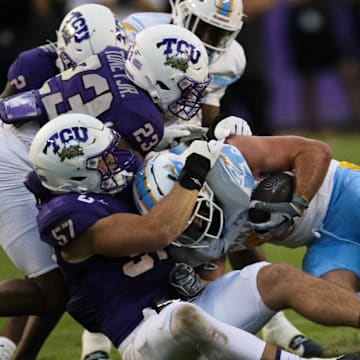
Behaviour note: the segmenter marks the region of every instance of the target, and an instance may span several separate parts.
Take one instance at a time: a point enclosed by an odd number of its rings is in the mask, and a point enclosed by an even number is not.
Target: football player
[[[82,114],[67,114],[45,124],[36,135],[30,149],[30,158],[35,171],[26,183],[38,199],[39,211],[37,219],[42,240],[54,247],[58,264],[62,269],[71,294],[66,309],[81,324],[88,329],[106,334],[121,353],[123,360],[142,359],[156,360],[169,359],[200,359],[298,360],[303,358],[276,348],[253,335],[276,311],[286,307],[292,307],[302,314],[324,324],[359,327],[360,299],[355,295],[314,277],[307,275],[290,265],[261,263],[251,265],[241,271],[234,271],[202,287],[197,288],[191,301],[181,301],[169,293],[168,280],[179,280],[179,271],[187,267],[176,265],[165,249],[179,237],[188,223],[207,176],[228,145],[218,142],[194,141],[181,156],[181,164],[172,161],[159,182],[171,175],[171,189],[159,202],[150,195],[144,201],[156,203],[145,215],[138,214],[130,185],[124,188],[122,179],[132,168],[124,168],[124,155],[128,158],[127,165],[133,163],[133,155],[118,148],[120,135],[95,118]],[[358,360],[360,355],[353,354],[339,357],[344,360]],[[316,149],[327,156],[327,148],[320,145]],[[187,285],[181,281],[174,284],[183,291]],[[138,176],[143,177],[150,175],[143,168]],[[328,297],[330,291],[336,292],[336,296]],[[300,145],[310,145],[305,140]],[[300,289],[297,285],[300,281],[303,285]]]
[[[350,293],[359,293],[359,278],[357,229],[359,214],[355,205],[359,197],[358,193],[360,177],[359,167],[353,164],[332,159],[330,149],[325,145],[313,140],[306,140],[296,137],[289,140],[283,137],[235,137],[228,138],[227,142],[235,146],[225,151],[209,174],[207,180],[219,207],[223,210],[223,230],[217,240],[218,230],[210,235],[198,231],[197,238],[193,229],[185,244],[177,240],[170,253],[180,256],[177,260],[189,262],[195,256],[194,266],[208,259],[215,258],[226,252],[242,251],[268,241],[274,244],[294,248],[301,246],[307,247],[303,263],[303,270],[346,289]],[[264,203],[259,199],[250,203],[252,191],[263,175],[293,169],[296,180],[294,193],[290,201],[278,204]],[[160,186],[161,169],[177,169],[173,166],[165,165],[169,160],[161,160],[161,154],[148,161],[157,180],[157,188],[147,192],[154,199],[160,198],[159,191],[168,189],[169,185]],[[247,221],[249,205],[251,209],[266,211],[270,214],[268,220],[259,223]],[[217,215],[215,224],[205,226],[206,213],[201,216],[203,230],[210,229],[216,230],[222,216]],[[140,198],[139,203],[143,209],[152,204]],[[152,184],[152,175],[148,175],[147,184]],[[262,156],[271,150],[274,156]],[[282,155],[282,149],[287,149],[286,156]],[[176,178],[176,174],[172,174],[172,178]],[[289,161],[292,157],[296,161]]]
[[[209,58],[209,71],[211,75],[211,81],[206,90],[204,103],[201,110],[192,122],[208,127],[215,117],[219,115],[221,99],[224,95],[227,87],[232,84],[240,78],[246,66],[246,55],[243,48],[236,39],[243,26],[243,0],[230,1],[220,0],[170,0],[171,8],[171,14],[146,12],[132,14],[122,20],[129,42],[133,41],[135,34],[150,26],[161,23],[172,23],[183,26],[196,34],[203,42],[208,52]],[[279,345],[286,346],[289,351],[293,351],[301,355],[318,356],[322,353],[321,346],[312,340],[307,338],[286,319],[285,315],[281,312],[275,316],[264,330],[264,335]],[[240,268],[244,265],[244,261],[251,262],[250,254],[255,260],[266,259],[264,252],[259,248],[247,253],[233,261],[236,268]],[[243,119],[236,117],[231,117],[232,127],[236,126],[238,135],[251,135],[251,130]],[[218,264],[207,269],[214,269],[211,274],[212,279],[225,270],[220,268]],[[157,150],[162,150],[173,141],[165,139],[157,146]],[[277,336],[275,328],[282,329]],[[241,133],[239,129],[247,130]],[[175,132],[173,138],[177,137]],[[177,123],[182,122],[177,119]]]
[[[7,124],[4,134],[9,130],[22,140],[22,156],[14,151],[13,156],[21,159],[20,166],[21,170],[8,169],[9,157],[3,163],[7,168],[3,175],[10,171],[12,177],[18,179],[11,184],[20,188],[18,192],[22,210],[24,201],[31,207],[35,206],[32,198],[23,199],[24,190],[21,181],[24,175],[23,170],[29,171],[29,164],[22,159],[27,159],[27,148],[41,123],[49,120],[59,113],[75,111],[96,114],[103,122],[112,123],[121,132],[124,138],[141,154],[146,154],[158,143],[163,134],[163,118],[168,114],[188,119],[197,112],[201,105],[204,90],[208,83],[207,54],[202,44],[194,34],[183,28],[173,25],[162,25],[161,28],[154,27],[141,33],[129,57],[126,49],[116,46],[108,46],[104,51],[92,56],[75,68],[71,68],[50,79],[38,90],[33,90],[5,98],[0,101],[0,116]],[[8,213],[13,220],[20,221],[21,216]],[[23,213],[27,220],[34,227],[34,219]],[[11,223],[7,220],[2,229]],[[10,199],[4,199],[4,202],[11,203]],[[2,192],[3,196],[8,196],[7,192]],[[5,140],[2,146],[8,146]],[[10,230],[18,226],[12,225]]]
[[[242,0],[228,1],[221,0],[217,1],[183,0],[170,0],[170,4],[172,9],[172,13],[157,13],[151,12],[135,13],[123,19],[123,25],[130,43],[132,42],[136,34],[140,32],[147,27],[162,23],[173,23],[184,27],[195,33],[202,41],[208,51],[209,59],[209,71],[211,75],[211,81],[206,90],[206,95],[200,116],[193,120],[207,127],[214,117],[219,114],[220,104],[220,100],[223,96],[227,87],[238,79],[242,74],[246,65],[246,60],[243,48],[235,39],[243,25],[243,5]]]

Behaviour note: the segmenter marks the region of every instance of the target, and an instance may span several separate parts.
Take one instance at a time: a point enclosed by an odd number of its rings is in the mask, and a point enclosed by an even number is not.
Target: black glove
[[[249,208],[253,208],[265,211],[270,213],[270,218],[268,221],[260,223],[248,222],[249,227],[256,232],[258,238],[278,237],[290,231],[294,224],[294,219],[303,215],[304,211],[308,208],[309,202],[304,196],[295,194],[290,202],[271,203],[254,200],[250,202]]]
[[[187,189],[194,190],[192,189],[200,190],[204,183],[207,175],[210,170],[214,165],[221,152],[223,146],[223,142],[214,141],[206,142],[208,141],[195,140],[191,144],[184,152],[183,155],[186,159],[185,164],[179,176],[179,181],[180,185]]]
[[[169,281],[172,288],[183,299],[188,299],[193,297],[199,294],[203,289],[205,285],[201,281],[200,277],[194,270],[191,266],[185,263],[177,263],[171,272],[169,277]]]

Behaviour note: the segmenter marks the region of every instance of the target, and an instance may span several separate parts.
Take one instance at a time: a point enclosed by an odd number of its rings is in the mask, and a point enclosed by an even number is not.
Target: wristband
[[[210,160],[198,154],[194,153],[187,158],[184,166],[179,176],[178,180],[180,185],[185,188],[190,190],[194,190],[194,189],[199,191],[202,187],[205,181],[207,175],[211,168],[210,164]]]
[[[303,195],[297,193],[293,195],[291,202],[295,207],[301,211],[301,214],[308,208],[309,204],[309,200]]]

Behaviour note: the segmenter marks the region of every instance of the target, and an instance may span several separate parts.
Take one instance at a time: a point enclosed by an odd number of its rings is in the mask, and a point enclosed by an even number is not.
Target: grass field
[[[327,356],[334,356],[346,352],[360,352],[360,334],[359,330],[345,328],[341,327],[335,328],[323,327],[306,320],[300,317],[292,311],[286,311],[288,316],[298,328],[302,330],[307,335],[316,340],[324,346]],[[40,360],[61,360],[66,359],[75,360],[80,359],[81,327],[74,322],[68,315],[65,315],[49,338],[42,350],[39,357]],[[360,134],[347,135],[331,134],[321,135],[321,139],[327,142],[332,146],[336,160],[346,160],[360,164]],[[300,267],[304,249],[290,250],[284,248],[266,245],[265,250],[270,261],[277,262],[288,262],[296,265]],[[21,275],[9,261],[4,253],[0,249],[0,279],[7,279],[17,277],[21,277]],[[113,360],[121,359],[115,351],[113,353]],[[0,319],[0,325],[4,324],[6,319]]]

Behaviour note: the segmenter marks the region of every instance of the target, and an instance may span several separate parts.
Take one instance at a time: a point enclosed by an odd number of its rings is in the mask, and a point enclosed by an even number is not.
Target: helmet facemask
[[[130,151],[117,149],[120,139],[119,133],[114,132],[114,137],[110,144],[101,154],[90,157],[86,160],[86,169],[93,171],[97,171],[100,175],[101,178],[99,187],[102,192],[111,194],[122,191],[130,182],[136,169],[136,158]]]
[[[181,92],[181,96],[174,102],[168,105],[168,112],[173,115],[180,119],[185,120],[189,120],[196,115],[201,108],[204,100],[204,94],[207,86],[208,86],[210,79],[205,82],[196,82],[188,77],[184,77],[178,84],[178,86]]]
[[[191,217],[188,222],[187,226],[183,232],[172,244],[179,247],[196,248],[205,248],[209,246],[209,242],[218,239],[221,235],[223,227],[223,211],[217,204],[213,192],[206,183],[205,183],[199,194]]]

